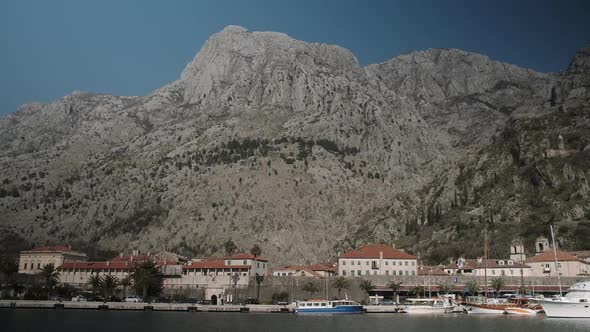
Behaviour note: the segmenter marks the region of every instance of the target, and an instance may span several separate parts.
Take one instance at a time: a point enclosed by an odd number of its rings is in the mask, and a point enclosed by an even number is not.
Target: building
[[[420,266],[418,269],[418,275],[423,276],[447,276],[448,274],[439,266]]]
[[[584,275],[588,275],[590,272],[590,263],[570,253],[556,249],[555,254],[552,250],[539,253],[536,255],[526,260],[526,264],[532,267],[532,276],[538,277],[541,276],[556,277],[559,270],[560,276],[569,277],[574,277]],[[557,261],[557,267],[556,264],[556,259]]]
[[[347,252],[338,257],[338,271],[339,275],[346,276],[378,275],[417,275],[417,257],[402,250],[392,248],[391,246],[380,244],[374,245],[367,245],[358,249]]]
[[[488,259],[485,262],[483,258],[477,259],[462,259],[462,258],[444,267],[445,272],[450,275],[463,275],[480,276],[497,277],[499,276],[504,277],[527,277],[532,275],[531,267],[525,264],[517,262],[511,259]]]
[[[19,268],[18,273],[35,274],[44,266],[48,264],[53,264],[56,268],[67,262],[82,262],[87,260],[87,255],[84,253],[72,250],[70,246],[46,246],[44,247],[36,247],[30,250],[22,251],[19,258]]]
[[[514,262],[518,262],[522,263],[526,260],[526,256],[523,242],[520,238],[516,238],[511,242],[510,247],[510,259],[514,261]]]
[[[220,258],[196,259],[191,261],[187,264],[182,266],[182,271],[181,286],[186,289],[197,288],[204,288],[205,292],[205,298],[216,304],[220,301],[231,302],[233,299],[233,293],[226,290],[247,286],[249,283],[249,278],[255,276],[266,276],[269,268],[269,264],[267,259],[246,253],[241,253],[230,257]]]
[[[321,278],[326,277],[333,277],[336,273],[336,268],[331,264],[325,264],[317,263],[319,264],[305,265],[295,265],[280,267],[271,271],[271,275],[279,277],[284,276],[301,276]]]
[[[60,274],[59,278],[61,283],[66,283],[74,286],[81,287],[87,285],[91,276],[96,276],[103,277],[107,275],[111,275],[116,277],[120,280],[132,274],[133,271],[136,265],[129,262],[115,261],[75,262],[66,262],[58,267],[58,270]]]

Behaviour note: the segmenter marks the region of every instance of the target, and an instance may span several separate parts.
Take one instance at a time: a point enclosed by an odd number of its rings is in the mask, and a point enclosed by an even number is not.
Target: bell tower
[[[526,259],[526,255],[524,250],[524,246],[522,241],[520,238],[516,238],[511,242],[510,247],[510,259],[516,262],[524,262]]]

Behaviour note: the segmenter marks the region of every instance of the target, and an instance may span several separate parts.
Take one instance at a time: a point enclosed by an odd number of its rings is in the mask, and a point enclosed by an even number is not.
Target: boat
[[[504,314],[506,307],[513,307],[514,305],[508,302],[507,299],[497,298],[489,298],[482,296],[469,296],[464,303],[467,309],[467,313],[482,314]]]
[[[317,300],[299,301],[296,303],[295,312],[301,314],[308,313],[312,313],[317,314],[317,313],[340,314],[350,314],[363,313],[363,306],[357,302],[349,300],[331,300],[315,299]]]
[[[572,285],[565,296],[556,296],[552,298],[539,300],[539,302],[546,313],[547,317],[564,318],[590,318],[590,281],[579,282]]]
[[[538,304],[537,299],[531,298],[521,297],[517,297],[511,299],[509,303],[513,305],[505,308],[505,313],[515,315],[535,315],[543,311],[542,307]]]
[[[404,313],[415,314],[426,314],[445,313],[449,313],[453,311],[454,306],[448,298],[444,298],[412,298],[406,299],[406,302],[402,309]]]

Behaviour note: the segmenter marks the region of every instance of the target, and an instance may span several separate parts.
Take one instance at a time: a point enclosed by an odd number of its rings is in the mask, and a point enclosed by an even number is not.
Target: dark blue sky
[[[231,24],[240,25],[253,31],[268,30],[283,32],[301,40],[337,44],[351,50],[362,64],[381,62],[402,53],[430,48],[458,48],[487,55],[494,59],[546,72],[563,70],[577,49],[590,45],[590,1],[437,1],[363,1],[341,0],[336,1],[306,0],[213,1],[89,0],[1,0],[0,8],[0,116],[15,111],[18,105],[31,101],[49,102],[77,90],[124,95],[144,95],[165,84],[174,81],[210,35]]]

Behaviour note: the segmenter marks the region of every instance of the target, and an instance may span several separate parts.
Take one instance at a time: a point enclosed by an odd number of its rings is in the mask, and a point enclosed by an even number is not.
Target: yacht
[[[524,297],[515,297],[510,300],[511,306],[506,307],[504,313],[514,315],[535,315],[542,311],[542,307],[538,303],[536,299]]]
[[[565,296],[557,296],[550,299],[543,299],[539,301],[545,312],[548,317],[571,318],[590,318],[590,281],[580,282],[576,283],[570,288]]]
[[[348,300],[325,300],[317,299],[319,300],[298,301],[294,310],[297,313],[328,313],[332,314],[336,313],[340,314],[341,313],[349,314],[358,313],[362,313],[363,309],[362,305],[354,301]]]
[[[402,308],[403,312],[411,314],[418,314],[423,313],[427,314],[438,313],[449,313],[453,311],[454,306],[448,298],[408,298],[405,304]]]

